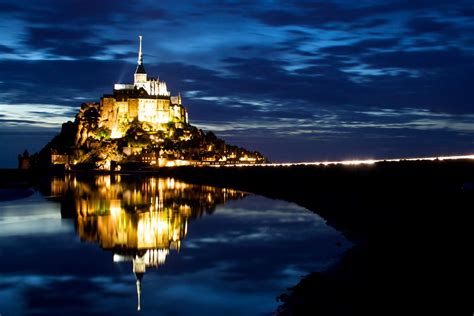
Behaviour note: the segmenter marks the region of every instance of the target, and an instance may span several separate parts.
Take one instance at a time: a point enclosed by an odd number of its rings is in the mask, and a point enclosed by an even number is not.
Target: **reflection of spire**
[[[143,274],[140,275],[140,277],[136,274],[137,279],[136,281],[137,295],[138,301],[137,310],[140,311],[141,309],[141,279],[143,276]]]
[[[143,277],[145,273],[146,267],[145,260],[144,262],[143,257],[136,256],[133,260],[133,271],[135,275],[136,279],[137,299],[137,310],[140,311],[141,309],[141,282]]]

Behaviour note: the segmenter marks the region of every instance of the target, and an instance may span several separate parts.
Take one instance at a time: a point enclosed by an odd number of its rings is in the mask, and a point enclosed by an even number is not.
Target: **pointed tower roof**
[[[142,37],[143,36],[139,35],[139,47],[138,60],[138,64],[135,74],[146,74],[146,72],[143,63],[142,43]]]

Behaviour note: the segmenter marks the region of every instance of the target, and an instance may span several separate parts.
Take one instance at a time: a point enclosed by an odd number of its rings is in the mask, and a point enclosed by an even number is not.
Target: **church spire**
[[[138,65],[142,65],[143,61],[142,44],[142,35],[139,35],[139,46],[138,61]]]
[[[138,62],[137,70],[136,68],[135,74],[146,74],[146,72],[143,64],[143,60],[142,43],[142,37],[143,36],[139,35],[139,46],[138,59],[137,64]]]

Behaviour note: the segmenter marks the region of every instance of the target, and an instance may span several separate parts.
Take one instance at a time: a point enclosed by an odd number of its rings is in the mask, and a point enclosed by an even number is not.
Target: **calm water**
[[[322,270],[333,264],[350,245],[341,234],[326,225],[320,217],[294,204],[244,193],[233,190],[187,184],[176,180],[149,177],[138,180],[127,176],[101,176],[80,179],[73,176],[53,179],[28,198],[0,203],[0,312],[2,316],[25,315],[135,315],[270,315],[278,305],[275,298],[309,272]]]

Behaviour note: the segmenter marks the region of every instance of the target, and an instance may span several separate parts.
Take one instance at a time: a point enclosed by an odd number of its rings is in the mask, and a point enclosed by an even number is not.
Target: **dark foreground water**
[[[129,315],[137,313],[147,315],[271,315],[277,306],[276,297],[299,281],[301,277],[312,271],[321,271],[334,264],[350,245],[341,234],[326,225],[320,217],[294,204],[239,192],[234,190],[187,184],[176,180],[151,177],[107,176],[81,178],[70,176],[51,179],[30,197],[0,203],[0,315]]]

